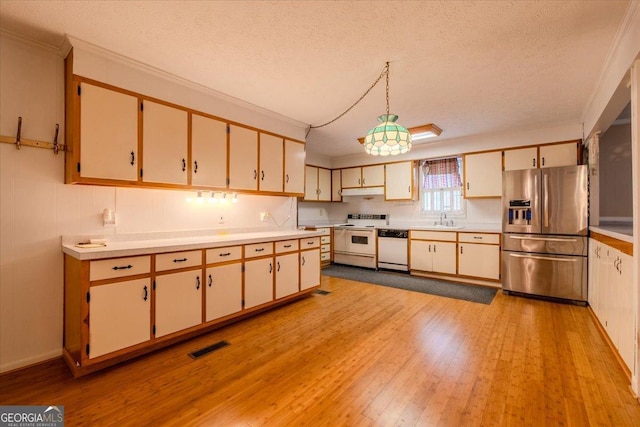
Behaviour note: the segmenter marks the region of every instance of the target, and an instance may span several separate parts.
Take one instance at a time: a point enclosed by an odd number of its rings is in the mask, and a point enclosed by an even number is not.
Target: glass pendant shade
[[[398,116],[391,114],[387,114],[377,117],[380,124],[369,131],[365,138],[364,147],[367,154],[385,156],[403,154],[409,152],[412,146],[411,139],[411,135],[406,128],[396,123]]]

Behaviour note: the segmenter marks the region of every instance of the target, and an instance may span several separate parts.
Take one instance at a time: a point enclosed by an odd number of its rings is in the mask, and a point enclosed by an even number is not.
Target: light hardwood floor
[[[585,308],[502,295],[498,294],[490,306],[338,279],[323,277],[321,288],[332,292],[323,296],[317,294],[225,328],[75,381],[61,361],[55,361],[0,377],[0,404],[64,405],[66,426],[108,425],[319,426],[358,426],[561,425],[576,426],[599,425],[623,426],[640,425],[640,404],[631,396],[625,376]],[[221,340],[227,340],[231,345],[194,361],[186,354]]]

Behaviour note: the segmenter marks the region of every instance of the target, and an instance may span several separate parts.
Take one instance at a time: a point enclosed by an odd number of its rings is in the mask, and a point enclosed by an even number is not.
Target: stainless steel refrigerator
[[[503,191],[502,195],[503,219],[502,284],[505,291],[565,299],[583,303],[587,301],[587,267],[588,201],[588,171],[586,165],[510,171],[503,172]]]

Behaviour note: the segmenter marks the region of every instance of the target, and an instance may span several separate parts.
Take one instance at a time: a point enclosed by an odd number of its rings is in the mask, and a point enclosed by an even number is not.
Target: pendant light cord
[[[369,93],[378,83],[382,78],[382,77],[386,76],[386,96],[387,116],[389,113],[389,62],[386,62],[386,64],[379,76],[357,101],[356,101],[342,113],[333,119],[325,123],[318,125],[310,125],[304,137],[308,136],[309,132],[313,129],[324,127],[336,121],[345,115],[350,111],[366,97]]]

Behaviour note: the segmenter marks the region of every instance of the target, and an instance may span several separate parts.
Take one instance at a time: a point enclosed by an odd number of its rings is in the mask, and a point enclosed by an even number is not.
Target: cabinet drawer
[[[155,271],[162,271],[198,266],[202,264],[202,250],[194,250],[196,251],[179,252],[160,254],[156,254],[156,262]]]
[[[323,244],[321,247],[321,252],[330,252],[330,244]]]
[[[321,261],[330,261],[330,253],[328,252],[322,252],[320,256]]]
[[[456,232],[441,231],[419,230],[410,230],[410,239],[426,240],[449,241],[456,242]]]
[[[273,254],[273,242],[266,243],[261,243],[257,244],[245,245],[245,258],[259,257]]]
[[[323,235],[330,236],[331,232],[331,228],[317,228],[317,231],[322,233]]]
[[[214,248],[206,250],[206,263],[209,264],[238,260],[242,258],[242,246],[235,246],[233,247]]]
[[[331,236],[321,236],[321,244],[329,244],[331,240],[330,237]]]
[[[482,233],[458,233],[458,242],[473,243],[498,244],[500,244],[500,234]]]
[[[313,237],[315,238],[310,238],[300,239],[300,249],[302,250],[321,247],[320,246],[320,238],[318,237]]]
[[[106,279],[123,277],[141,274],[146,274],[150,273],[150,256],[139,256],[135,257],[131,257],[91,261],[90,264],[90,281],[102,280]]]
[[[283,253],[287,252],[296,251],[298,250],[298,240],[289,240],[285,241],[281,241],[275,242],[275,247],[276,253]]]

